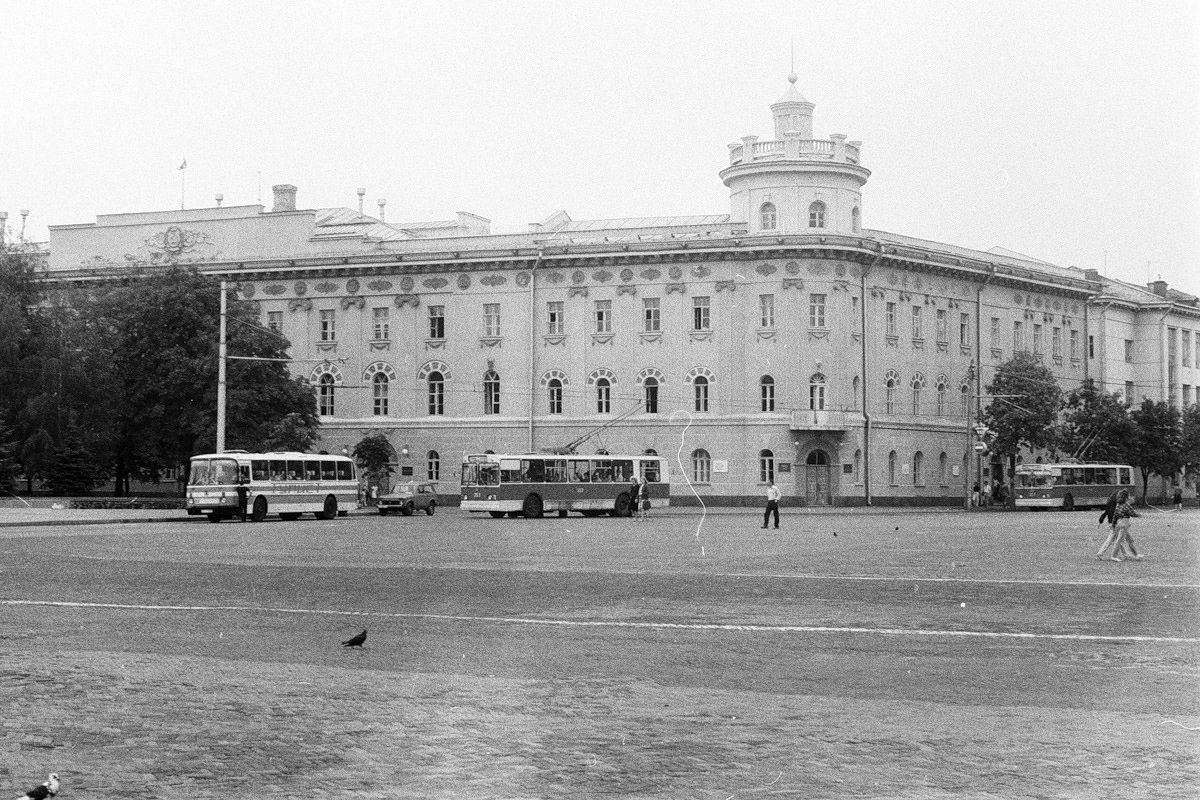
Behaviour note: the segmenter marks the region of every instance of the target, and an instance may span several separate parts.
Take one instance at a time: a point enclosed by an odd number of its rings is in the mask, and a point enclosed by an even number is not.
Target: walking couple
[[[1097,556],[1100,560],[1122,561],[1126,557],[1125,550],[1128,549],[1128,557],[1140,561],[1143,557],[1137,553],[1130,530],[1132,518],[1139,516],[1129,502],[1129,492],[1123,489],[1110,497],[1099,520],[1101,526],[1107,519],[1110,524],[1110,532]]]

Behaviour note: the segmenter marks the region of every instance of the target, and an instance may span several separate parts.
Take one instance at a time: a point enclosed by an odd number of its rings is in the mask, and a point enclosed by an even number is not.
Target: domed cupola
[[[759,141],[757,136],[744,136],[740,144],[730,144],[730,165],[719,173],[731,194],[731,221],[745,223],[748,233],[766,235],[816,233],[857,234],[861,229],[861,189],[871,172],[860,165],[861,142],[848,142],[844,134],[832,134],[828,140],[814,139],[812,117],[814,104],[805,99],[796,88],[797,75],[793,73],[788,76],[789,88],[771,108],[775,124],[775,141]]]

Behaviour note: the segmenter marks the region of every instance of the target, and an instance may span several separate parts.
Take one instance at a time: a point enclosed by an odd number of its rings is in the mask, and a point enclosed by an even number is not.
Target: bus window
[[[545,462],[545,480],[548,482],[567,482],[567,462],[564,460],[549,460]]]
[[[1109,485],[1115,484],[1116,480],[1116,468],[1097,468],[1096,470],[1098,482],[1102,484]]]
[[[574,482],[587,482],[590,480],[589,463],[587,460],[577,460],[573,459],[569,462],[571,475],[570,480]]]
[[[207,460],[195,460],[191,462],[191,470],[189,478],[189,482],[193,485],[205,485],[209,483],[211,479],[211,462]]]
[[[264,459],[256,459],[252,461],[252,479],[255,481],[265,481],[270,479],[269,462]]]
[[[1132,485],[1131,469],[1126,468],[1119,468],[1120,482],[1123,485]]]
[[[304,467],[304,476],[305,480],[312,481],[318,480],[320,461],[306,461],[302,462]]]
[[[1095,469],[1091,467],[1086,467],[1082,469],[1083,475],[1083,483],[1087,485],[1094,485],[1096,482]]]
[[[287,467],[286,472],[288,480],[304,480],[304,465],[302,461],[296,460],[288,460],[286,463]]]
[[[353,468],[351,463],[347,461],[340,461],[335,462],[336,468],[336,478],[339,480],[354,480]]]
[[[231,459],[215,459],[211,462],[212,466],[212,471],[210,483],[217,485],[234,485],[237,481],[237,463]]]
[[[287,470],[286,461],[273,459],[269,461],[270,466],[271,480],[281,481],[287,479]]]
[[[617,460],[613,462],[614,474],[613,480],[617,482],[624,482],[630,480],[633,476],[633,462],[629,460]]]
[[[523,479],[526,482],[531,482],[538,483],[546,481],[545,468],[545,463],[540,459],[523,459],[521,463]]]
[[[648,482],[655,483],[660,481],[659,469],[659,465],[657,461],[643,461],[641,464],[642,478]]]
[[[321,480],[336,480],[337,478],[335,462],[322,460],[320,464]]]
[[[522,482],[522,476],[521,461],[517,459],[501,459],[499,466],[499,479],[501,483],[518,483]]]
[[[1074,468],[1068,467],[1061,468],[1061,474],[1059,480],[1056,482],[1060,485],[1073,485],[1076,481],[1075,472]]]
[[[610,460],[591,460],[592,482],[612,482],[612,468]]]
[[[238,466],[238,483],[249,483],[251,479],[251,466],[243,464]]]

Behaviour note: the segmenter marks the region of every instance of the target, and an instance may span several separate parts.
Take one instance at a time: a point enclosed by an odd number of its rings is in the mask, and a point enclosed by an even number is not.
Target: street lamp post
[[[226,373],[227,351],[227,281],[222,279],[220,285],[219,343],[218,364],[217,409],[216,434],[216,453],[223,453],[225,449],[226,419]]]

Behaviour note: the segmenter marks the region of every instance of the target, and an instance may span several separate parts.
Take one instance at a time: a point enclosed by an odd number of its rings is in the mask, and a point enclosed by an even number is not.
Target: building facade
[[[793,502],[812,504],[961,504],[973,481],[1003,477],[971,445],[980,396],[998,366],[1020,350],[1036,352],[1067,390],[1091,376],[1110,384],[1124,374],[1108,350],[1129,330],[1168,369],[1163,384],[1179,402],[1195,402],[1200,331],[1195,305],[1172,301],[1171,324],[1162,330],[1161,294],[1130,298],[1096,274],[999,251],[976,251],[865,228],[862,200],[870,172],[861,163],[862,144],[840,134],[814,139],[811,103],[799,94],[792,75],[784,97],[771,106],[776,138],[745,137],[733,145],[720,177],[731,192],[729,214],[577,222],[561,211],[517,234],[493,234],[487,219],[468,213],[444,222],[389,223],[349,209],[297,210],[295,186],[278,185],[272,211],[258,205],[99,216],[95,223],[51,227],[49,273],[60,281],[92,281],[125,269],[187,264],[235,283],[241,296],[259,304],[263,324],[292,342],[293,371],[313,384],[323,425],[323,449],[337,453],[376,431],[388,436],[403,474],[436,480],[452,495],[464,452],[534,452],[584,439],[579,452],[654,452],[671,457],[674,502],[758,503],[773,479]]]

